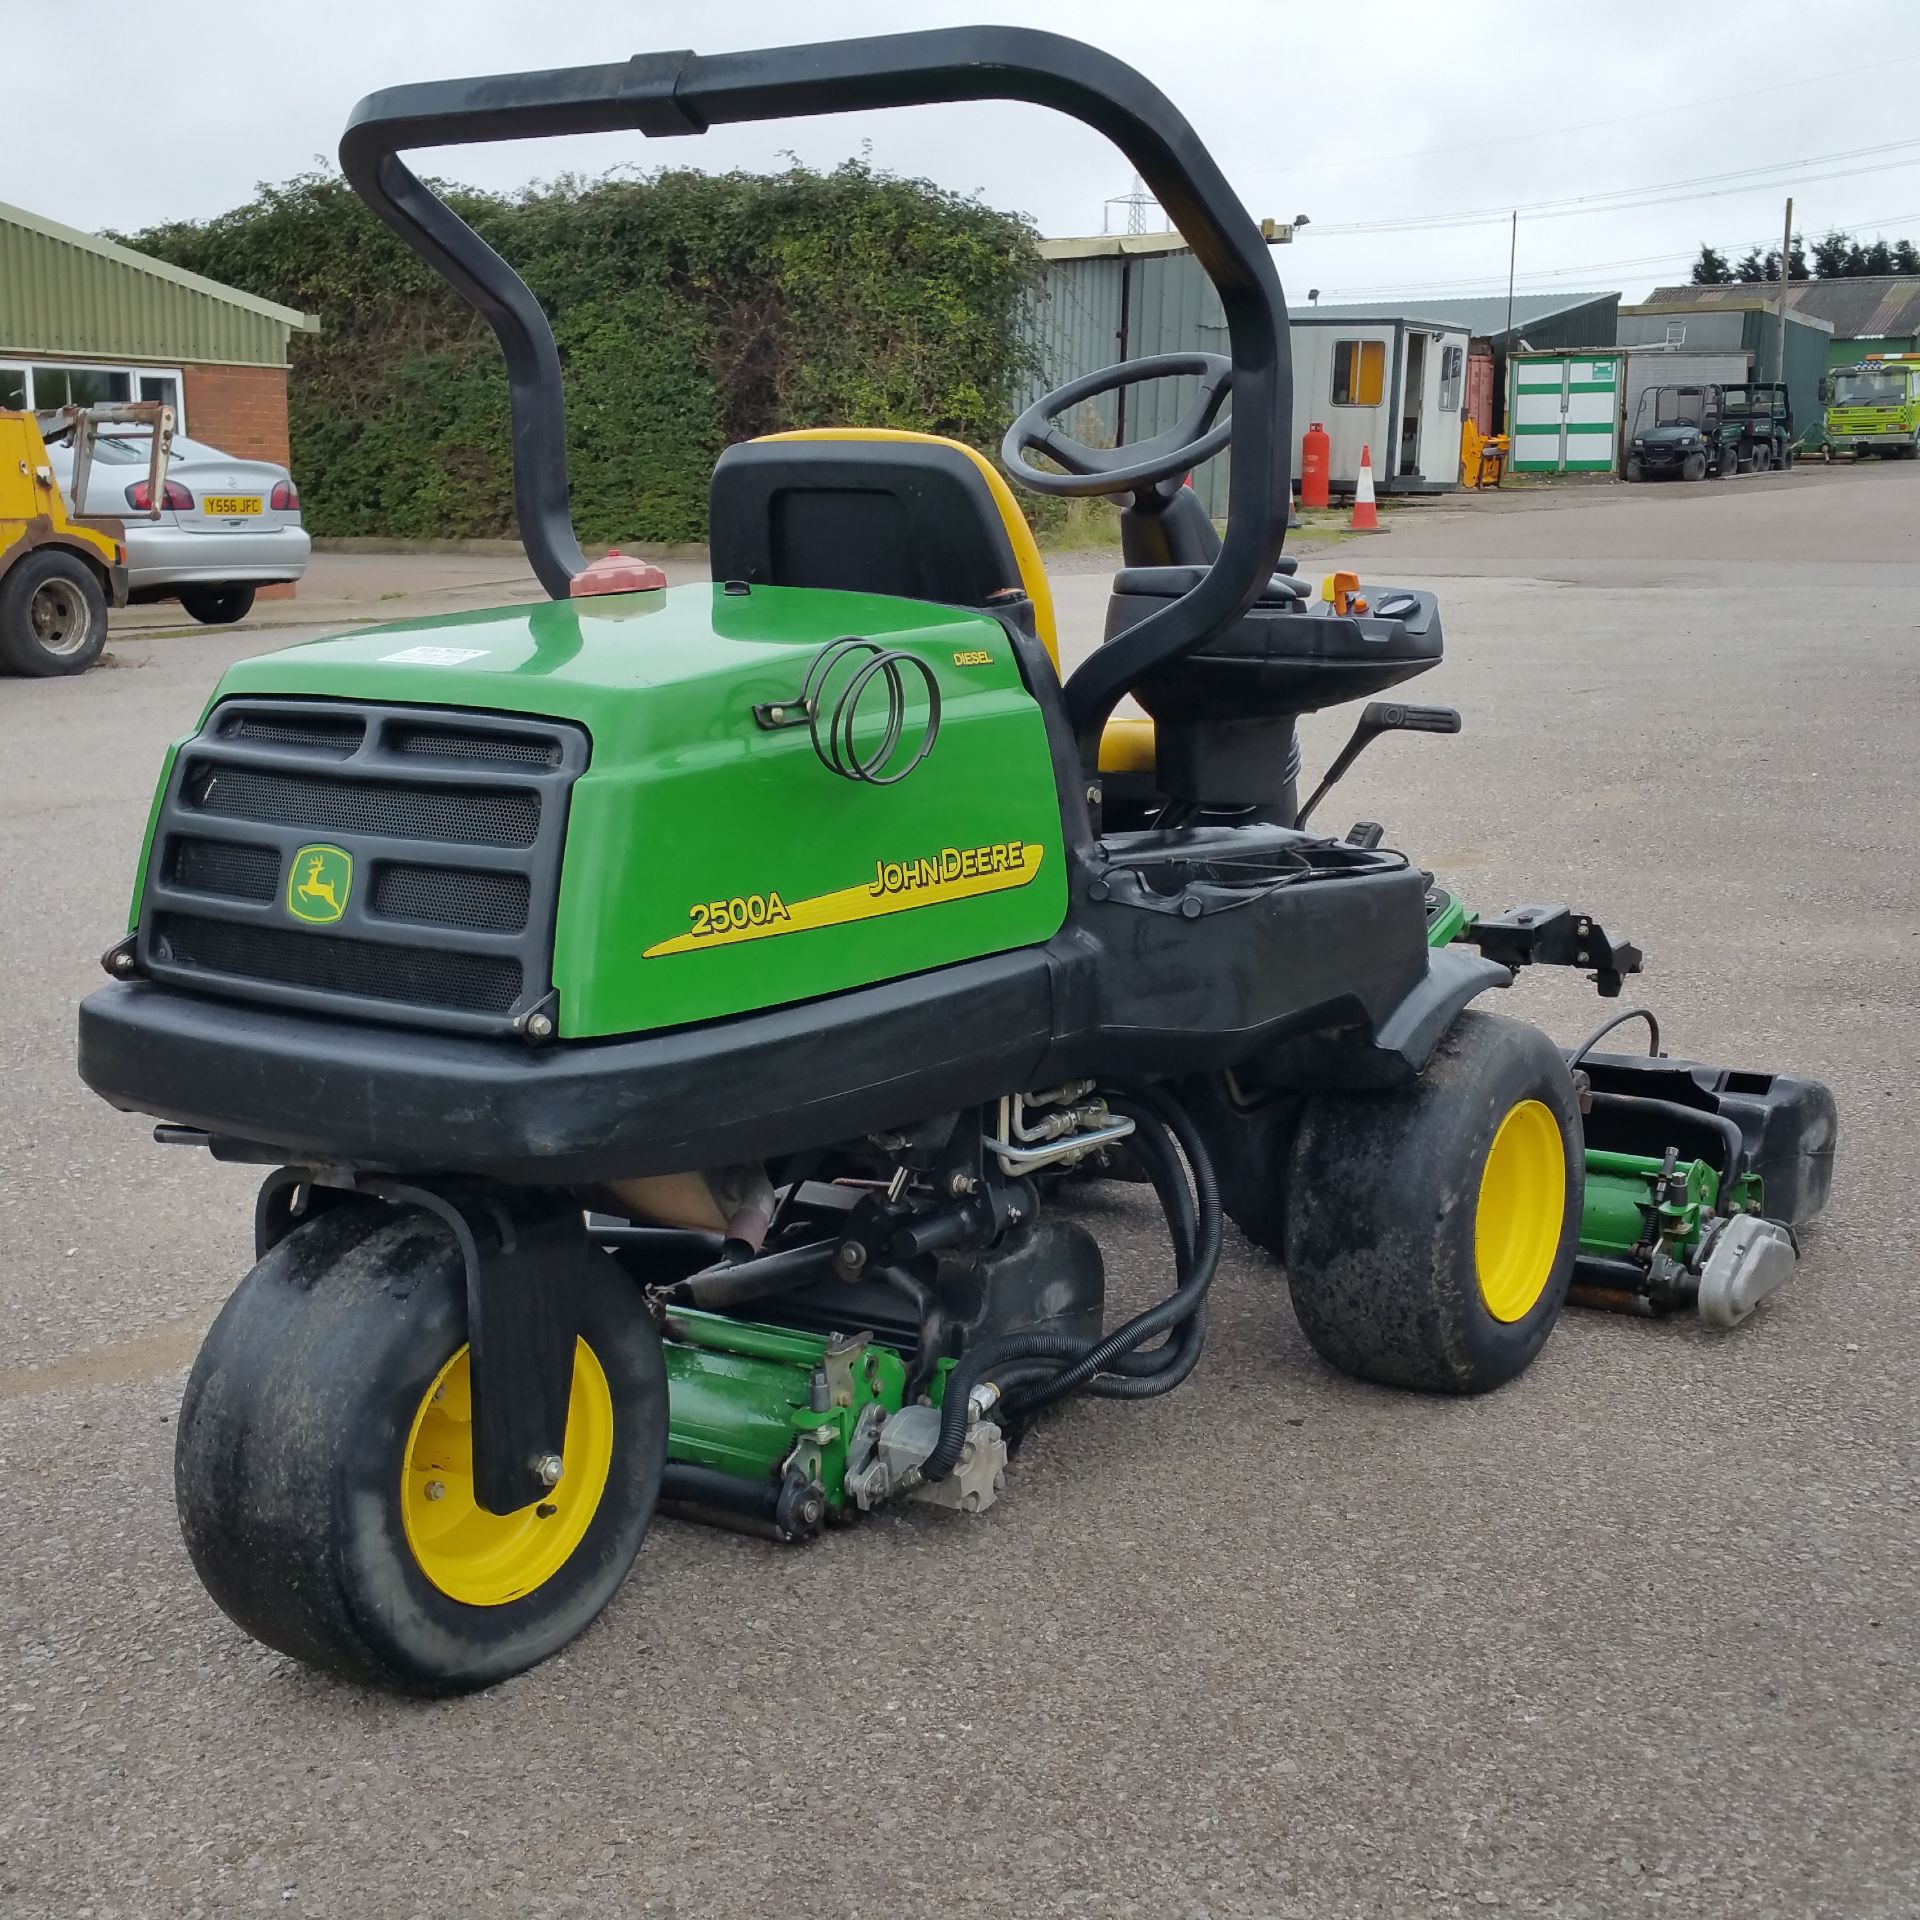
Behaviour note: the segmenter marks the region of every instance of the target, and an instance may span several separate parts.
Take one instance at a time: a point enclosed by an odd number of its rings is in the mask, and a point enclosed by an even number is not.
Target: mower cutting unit
[[[1731,1325],[1782,1279],[1830,1181],[1834,1105],[1815,1083],[1598,1049],[1619,1020],[1567,1055],[1531,1027],[1470,1005],[1529,963],[1582,969],[1615,996],[1640,953],[1567,907],[1477,915],[1365,822],[1336,837],[1307,824],[1334,779],[1384,731],[1457,732],[1459,715],[1392,693],[1443,656],[1434,596],[1337,575],[1316,595],[1284,559],[1291,407],[1286,313],[1267,245],[1182,117],[1136,72],[1058,37],[998,27],[408,87],[363,102],[342,144],[344,170],[367,204],[488,317],[508,359],[520,528],[549,604],[451,616],[299,646],[234,667],[162,771],[129,924],[80,1016],[80,1071],[114,1105],[159,1118],[158,1137],[263,1167],[255,1267],[218,1317],[191,1375],[178,1429],[177,1496],[189,1550],[214,1599],[260,1640],[322,1666],[414,1690],[479,1687],[548,1656],[589,1623],[622,1583],[659,1503],[788,1540],[905,1496],[977,1513],[1001,1493],[1009,1450],[1043,1412],[1076,1395],[1132,1400],[1168,1392],[1200,1361],[1227,1218],[1285,1264],[1295,1310],[1316,1351],[1355,1376],[1435,1392],[1490,1390],[1530,1364],[1570,1295]],[[1233,353],[1132,361],[1049,394],[1012,425],[1003,466],[1038,493],[1121,496],[1124,549],[1101,646],[1062,683],[1047,582],[1024,517],[999,472],[966,446],[914,434],[829,428],[729,448],[711,483],[712,583],[667,590],[635,562],[586,563],[570,529],[559,359],[529,290],[396,156],[404,147],[618,128],[691,136],[713,123],[990,96],[1048,104],[1108,133],[1177,222],[1220,293]],[[1173,1277],[1163,1299],[1113,1323],[1098,1242],[1067,1205],[1076,1177],[1144,1177],[1165,1219]],[[1056,424],[1092,395],[1170,374],[1195,382],[1186,417],[1155,440],[1100,450]],[[1297,716],[1353,700],[1371,703],[1319,790],[1299,805]],[[1234,456],[1224,542],[1181,479],[1231,437]]]

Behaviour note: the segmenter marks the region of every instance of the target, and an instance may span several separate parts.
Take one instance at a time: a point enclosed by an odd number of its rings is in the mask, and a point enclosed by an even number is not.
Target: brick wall
[[[191,436],[238,457],[262,459],[290,466],[286,371],[278,367],[190,364],[184,366],[184,402]],[[294,585],[262,587],[258,592],[263,599],[292,598]]]
[[[184,398],[191,436],[237,456],[270,460],[283,465],[289,464],[288,414],[285,369],[269,367],[188,364],[184,369]]]

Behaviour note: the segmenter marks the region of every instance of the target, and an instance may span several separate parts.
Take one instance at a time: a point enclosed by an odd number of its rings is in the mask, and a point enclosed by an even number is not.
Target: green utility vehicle
[[[1824,447],[1827,457],[1876,455],[1907,458],[1920,457],[1920,354],[1872,357],[1855,366],[1832,370],[1822,383]]]
[[[1727,421],[1722,387],[1714,383],[1650,387],[1640,395],[1623,474],[1630,483],[1663,476],[1699,481],[1711,472],[1724,478],[1740,471],[1742,428]]]
[[[1746,382],[1721,386],[1721,473],[1760,472],[1791,467],[1793,457],[1794,425],[1788,388],[1783,382]]]
[[[1480,1393],[1526,1370],[1570,1298],[1732,1325],[1785,1278],[1830,1182],[1834,1102],[1817,1082],[1667,1058],[1643,1009],[1617,1013],[1572,1051],[1475,1003],[1529,962],[1581,969],[1614,996],[1641,955],[1588,914],[1549,904],[1477,914],[1366,821],[1338,833],[1310,824],[1353,757],[1386,731],[1457,732],[1460,716],[1397,691],[1442,660],[1440,609],[1426,590],[1340,581],[1316,598],[1283,557],[1292,435],[1287,316],[1270,249],[1189,125],[1148,80],[1104,54],[1045,33],[988,27],[404,87],[362,102],[341,146],[353,187],[494,326],[511,376],[517,515],[548,603],[442,617],[306,644],[234,667],[162,769],[130,917],[78,1019],[81,1075],[111,1103],[158,1119],[158,1139],[260,1169],[255,1266],[218,1316],[191,1373],[177,1430],[176,1497],[191,1558],[219,1606],[267,1645],[366,1681],[429,1692],[484,1686],[553,1654],[614,1597],[660,1505],[791,1541],[908,1498],[975,1515],[1004,1493],[1009,1453],[1042,1415],[1079,1394],[1128,1402],[1170,1392],[1200,1364],[1227,1218],[1279,1257],[1306,1337],[1338,1369],[1408,1389]],[[833,429],[730,447],[711,480],[712,583],[671,589],[638,562],[585,560],[571,529],[559,357],[529,289],[399,157],[402,148],[623,128],[687,137],[719,123],[995,97],[1054,107],[1109,135],[1186,236],[1220,296],[1232,355],[1178,354],[1116,366],[1049,393],[1011,425],[1001,458],[1031,491],[1125,500],[1104,644],[1062,681],[1046,574],[1007,482],[972,449],[915,434]],[[1101,1247],[1072,1194],[1119,1154],[1165,1219],[1169,1285],[1145,1310],[1109,1314]],[[1193,382],[1185,416],[1146,442],[1096,449],[1059,424],[1097,394],[1171,374]],[[1352,739],[1302,806],[1297,717],[1366,701]],[[1182,479],[1233,441],[1225,539]],[[932,1528],[922,1546],[976,1579],[980,1547]],[[1644,1058],[1607,1043],[1635,1017],[1650,1029]]]

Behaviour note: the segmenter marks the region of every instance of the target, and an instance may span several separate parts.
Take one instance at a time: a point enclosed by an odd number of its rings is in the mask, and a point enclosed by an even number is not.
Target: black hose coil
[[[948,1375],[942,1397],[940,1439],[920,1470],[923,1481],[937,1482],[950,1476],[965,1445],[969,1399],[975,1387],[990,1378],[1000,1385],[1009,1414],[1023,1419],[1082,1390],[1101,1398],[1136,1399],[1162,1395],[1186,1379],[1198,1363],[1206,1332],[1205,1302],[1222,1252],[1224,1218],[1217,1177],[1197,1130],[1183,1108],[1163,1091],[1142,1089],[1106,1096],[1110,1110],[1136,1123],[1128,1144],[1146,1167],[1168,1224],[1175,1251],[1176,1285],[1172,1293],[1094,1342],[1063,1334],[1021,1331],[986,1342],[962,1356]],[[1141,1351],[1164,1333],[1163,1344]]]

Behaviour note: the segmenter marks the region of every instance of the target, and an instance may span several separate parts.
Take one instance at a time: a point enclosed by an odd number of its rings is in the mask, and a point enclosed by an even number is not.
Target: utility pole
[[[1510,254],[1506,325],[1507,334],[1511,335],[1513,318],[1515,264],[1517,256],[1517,209],[1513,211],[1510,233]]]
[[[1786,201],[1782,248],[1780,255],[1780,294],[1778,303],[1775,376],[1778,381],[1785,382],[1785,354],[1787,293],[1789,282],[1789,266],[1793,221],[1793,200],[1790,196]]]

